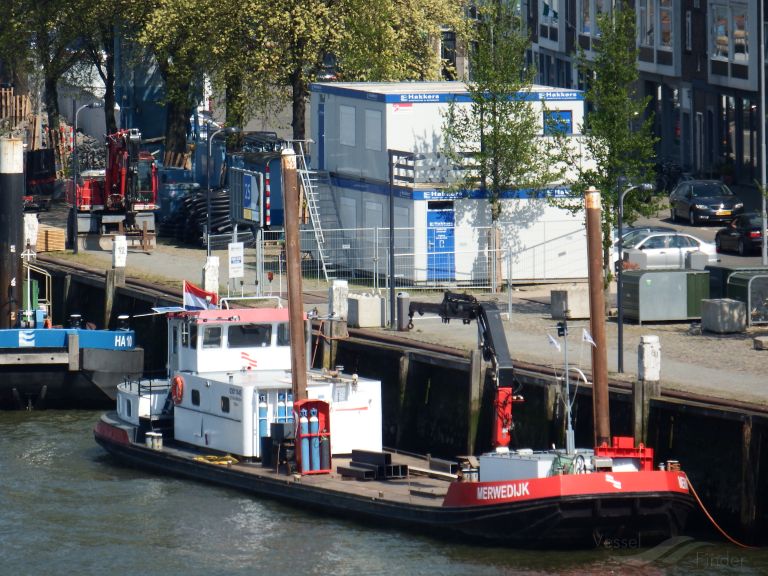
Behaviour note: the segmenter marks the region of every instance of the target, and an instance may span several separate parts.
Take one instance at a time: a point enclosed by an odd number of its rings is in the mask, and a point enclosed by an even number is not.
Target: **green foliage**
[[[479,18],[473,31],[474,49],[470,56],[472,79],[466,83],[472,103],[468,106],[450,105],[444,121],[445,153],[454,164],[463,168],[460,186],[480,189],[488,193],[492,221],[496,222],[501,214],[500,194],[506,190],[525,189],[538,190],[561,181],[565,173],[564,164],[566,148],[563,134],[555,129],[552,137],[542,137],[543,115],[529,101],[535,71],[526,67],[525,54],[530,42],[524,34],[518,14],[509,3],[493,0],[478,4]]]
[[[579,69],[587,84],[586,100],[591,109],[587,112],[585,149],[594,161],[592,169],[583,170],[579,176],[579,188],[584,189],[594,185],[602,194],[602,226],[605,267],[608,271],[609,252],[612,241],[612,231],[617,224],[619,195],[630,183],[637,184],[654,181],[651,174],[655,140],[652,131],[652,117],[646,112],[650,98],[641,98],[637,93],[638,80],[635,23],[635,13],[627,4],[622,4],[616,12],[600,14],[598,24],[602,34],[593,62],[580,55]],[[624,202],[624,219],[631,223],[639,212],[648,215],[656,209],[639,190],[626,195]]]

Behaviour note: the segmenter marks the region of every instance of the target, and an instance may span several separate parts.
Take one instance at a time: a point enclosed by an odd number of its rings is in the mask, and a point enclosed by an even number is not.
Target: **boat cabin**
[[[183,442],[248,458],[261,458],[261,437],[271,436],[272,423],[291,423],[293,429],[296,423],[291,392],[291,376],[289,371],[239,371],[208,374],[190,374],[178,373],[176,377],[183,378],[183,394],[174,409],[174,437]],[[381,381],[375,380],[309,371],[307,383],[308,398],[328,402],[332,430],[330,445],[331,455],[350,454],[354,449],[382,451]]]
[[[169,315],[168,346],[168,372],[173,375],[176,371],[198,373],[244,370],[277,370],[290,369],[291,363],[289,320],[289,311],[285,308],[256,308],[252,309],[220,309],[177,312]]]

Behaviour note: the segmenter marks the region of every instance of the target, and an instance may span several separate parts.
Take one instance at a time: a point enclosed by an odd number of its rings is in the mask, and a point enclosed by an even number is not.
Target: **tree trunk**
[[[290,74],[290,79],[292,90],[292,116],[293,140],[304,140],[306,128],[305,123],[306,93],[307,87],[300,70],[296,70]]]
[[[225,95],[226,113],[226,125],[234,127],[244,128],[246,123],[242,90],[243,80],[241,75],[237,74],[228,77],[226,81]],[[244,141],[242,132],[227,139],[228,148],[231,143],[236,142],[240,144]]]
[[[192,107],[187,104],[180,104],[174,101],[169,101],[166,106],[166,114],[165,151],[173,153],[185,153],[187,148],[187,131],[189,124],[189,119],[192,113]]]
[[[109,32],[103,31],[105,40],[104,45],[106,57],[105,63],[106,73],[104,98],[106,130],[107,134],[112,134],[118,131],[117,123],[115,117],[115,90],[114,35],[110,26]]]
[[[44,79],[44,101],[48,118],[48,125],[50,129],[58,129],[58,124],[60,113],[58,105],[58,91],[57,87],[58,77],[50,77],[46,75]],[[75,120],[73,117],[72,121],[73,125]]]

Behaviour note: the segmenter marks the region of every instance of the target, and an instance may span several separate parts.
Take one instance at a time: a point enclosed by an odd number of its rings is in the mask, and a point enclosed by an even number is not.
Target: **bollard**
[[[651,399],[658,397],[660,393],[660,367],[661,363],[660,344],[658,336],[647,335],[642,337],[638,349],[638,363],[637,380],[633,384],[633,434],[636,444],[642,443],[647,444],[649,411]]]
[[[410,299],[408,292],[399,292],[397,295],[397,331],[407,331],[409,322],[410,321],[409,314]]]

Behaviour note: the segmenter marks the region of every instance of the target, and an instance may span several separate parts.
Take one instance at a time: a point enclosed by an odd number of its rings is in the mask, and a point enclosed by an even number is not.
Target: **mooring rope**
[[[721,528],[709,512],[701,500],[687,474],[685,474],[690,490],[704,513],[716,529],[728,540],[736,546],[747,549],[755,549],[756,547],[744,544],[738,541],[732,537]]]

